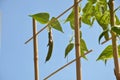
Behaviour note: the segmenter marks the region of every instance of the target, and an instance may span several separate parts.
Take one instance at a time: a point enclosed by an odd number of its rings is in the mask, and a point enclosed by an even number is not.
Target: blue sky
[[[1,37],[0,58],[0,80],[34,80],[34,74],[33,53],[33,44],[31,40],[26,46],[24,43],[28,38],[32,36],[32,21],[31,17],[27,16],[30,14],[33,14],[41,12],[49,12],[52,18],[57,16],[66,9],[70,7],[73,3],[73,0],[34,0],[36,1],[30,0],[0,0],[0,14],[1,12],[0,19],[2,16],[2,24]],[[103,45],[99,45],[98,42],[98,37],[101,32],[101,28],[100,30],[98,23],[97,25],[96,21],[92,28],[84,24],[82,24],[83,37],[88,45],[88,49],[92,49],[95,50],[91,53],[87,55],[88,61],[82,59],[82,76],[83,80],[115,80],[114,72],[113,71],[114,67],[113,60],[109,60],[106,67],[102,61],[96,61],[97,58],[103,49],[109,44],[111,44],[111,41],[110,41]],[[55,30],[53,31],[54,43],[54,47],[53,56],[52,56],[50,61],[46,63],[45,64],[45,59],[47,52],[47,44],[48,40],[47,31],[45,30],[41,33],[39,35],[39,64],[40,80],[42,80],[48,75],[55,70],[67,63],[67,59],[64,58],[64,54],[65,48],[69,41],[70,35],[74,32],[72,32],[68,23],[62,25],[64,31],[64,34],[59,32]],[[61,71],[50,78],[47,80],[76,80],[75,63],[73,63]],[[75,58],[75,51],[73,50],[68,57],[68,61],[70,61]],[[61,22],[65,20],[70,11],[67,13],[59,19]],[[38,30],[44,26],[45,25],[38,24]],[[115,4],[118,6],[119,0],[116,0]],[[82,4],[86,4],[84,3],[88,0],[84,0]]]

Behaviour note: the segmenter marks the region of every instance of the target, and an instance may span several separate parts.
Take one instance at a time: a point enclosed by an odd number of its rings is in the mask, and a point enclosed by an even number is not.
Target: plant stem
[[[75,45],[76,57],[77,61],[76,59],[76,80],[82,80],[82,76],[81,65],[81,60],[77,58],[82,55],[81,54],[80,51],[81,53],[80,46],[80,32],[79,25],[80,27],[79,22],[79,7],[77,2],[80,0],[74,0],[74,6],[75,4],[74,9],[74,15],[75,13],[74,17],[75,31]]]
[[[35,76],[35,80],[39,80],[39,75],[38,62],[38,42],[36,32],[37,34],[37,29],[35,19],[33,19],[33,39],[34,53],[34,70]]]
[[[120,80],[120,70],[119,61],[118,48],[116,34],[115,33],[111,31],[112,39],[113,55],[115,68],[115,75],[117,80]],[[111,26],[112,28],[115,24],[115,20],[114,7],[114,0],[109,0],[110,16],[110,20]]]

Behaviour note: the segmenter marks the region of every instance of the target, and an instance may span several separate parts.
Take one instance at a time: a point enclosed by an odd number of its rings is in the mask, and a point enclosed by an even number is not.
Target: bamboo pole
[[[37,35],[45,29],[54,22],[62,16],[67,12],[75,6],[73,5],[67,9],[58,16],[45,26],[34,35]],[[33,39],[33,35],[32,37],[28,39],[25,43],[26,44]],[[77,3],[77,4],[81,2],[81,0],[79,0]]]
[[[38,41],[36,33],[37,33],[37,28],[36,23],[34,18],[33,20],[33,44],[34,48],[33,46],[34,50],[34,68],[35,80],[39,80],[39,73],[38,60]]]
[[[77,59],[75,59],[71,61],[58,69],[49,75],[45,78],[43,79],[46,80],[58,72],[63,69],[77,60]],[[90,50],[84,54],[84,56],[88,54],[94,50]],[[83,56],[79,56],[78,58],[79,59]]]
[[[111,37],[107,40],[106,40],[101,43],[102,45],[106,43],[107,42],[113,38]]]
[[[119,61],[118,48],[116,34],[115,33],[111,31],[112,39],[113,55],[114,60],[115,70],[114,68],[116,79],[119,80],[120,80],[120,68]],[[114,0],[109,0],[110,16],[110,20],[111,26],[112,28],[115,24],[115,20],[114,7]]]
[[[75,47],[76,59],[77,59],[76,62],[76,80],[82,80],[82,76],[81,65],[81,61],[82,60],[78,59],[78,57],[82,55],[81,54],[80,51],[81,53],[80,46],[80,31],[79,27],[80,29],[79,20],[79,7],[77,2],[80,0],[74,0],[74,6],[75,4],[74,9],[74,15],[75,13],[74,18],[75,32]]]

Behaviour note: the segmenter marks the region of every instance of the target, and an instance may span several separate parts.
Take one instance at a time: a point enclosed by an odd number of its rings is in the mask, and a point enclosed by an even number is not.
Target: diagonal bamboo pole
[[[112,39],[113,55],[115,68],[114,72],[115,70],[115,75],[117,80],[120,80],[120,68],[119,61],[118,48],[116,34],[115,33],[111,31]],[[112,28],[115,24],[115,20],[114,7],[114,0],[109,0],[110,16],[110,20],[111,26]]]
[[[77,59],[76,62],[76,80],[82,80],[82,76],[81,65],[81,60],[77,58],[82,55],[81,54],[80,51],[81,53],[80,46],[80,31],[79,27],[80,29],[79,25],[80,27],[79,22],[79,7],[77,2],[80,0],[74,0],[74,6],[75,4],[74,9],[74,15],[75,13],[74,18],[75,32],[75,45],[76,59]]]
[[[45,78],[43,79],[46,80],[58,72],[63,69],[77,60],[77,59],[75,59],[71,61],[58,69],[49,75]],[[88,54],[94,50],[90,50],[84,54],[84,56]],[[79,59],[83,56],[79,56],[78,58]]]
[[[102,45],[106,43],[107,42],[113,38],[111,37],[107,40],[106,40],[101,43]]]
[[[37,35],[41,32],[51,24],[61,17],[62,16],[67,12],[75,6],[73,5],[67,9],[62,13],[54,19],[44,27],[35,34],[36,35]],[[32,37],[28,39],[25,43],[26,44],[33,39],[33,35]],[[77,3],[81,2],[83,0],[79,0]]]
[[[35,80],[39,80],[39,73],[38,60],[38,44],[37,35],[34,35],[37,33],[37,29],[35,19],[33,19],[33,39],[34,53],[34,68]]]

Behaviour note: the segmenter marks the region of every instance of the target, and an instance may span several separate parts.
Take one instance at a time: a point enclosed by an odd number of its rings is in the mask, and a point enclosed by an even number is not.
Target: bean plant
[[[82,38],[82,33],[81,29],[82,25],[81,23],[87,24],[89,26],[93,27],[94,22],[96,21],[99,25],[100,29],[102,29],[102,31],[98,39],[98,43],[101,44],[101,39],[104,37],[105,42],[112,40],[112,44],[106,46],[106,47],[103,51],[102,50],[100,54],[96,60],[96,61],[100,61],[101,60],[105,62],[105,64],[106,64],[108,60],[112,58],[114,59],[115,69],[114,68],[116,79],[119,80],[120,80],[120,70],[119,61],[118,57],[120,56],[120,45],[118,45],[118,41],[120,38],[120,21],[118,15],[115,13],[120,10],[120,6],[115,9],[114,8],[114,0],[87,0],[83,8],[82,4],[79,5],[79,14],[78,19],[79,17],[79,21],[80,27],[79,25],[79,30],[78,30],[80,34],[79,39],[80,37],[80,53],[83,58],[87,60],[87,57],[83,54],[88,51],[89,51],[87,47],[86,43],[83,37]],[[50,20],[50,14],[47,12],[40,12],[42,13],[37,13],[29,16],[33,18],[41,24],[48,25],[42,29],[47,29],[48,33],[48,40],[47,44],[48,48],[48,52],[46,57],[45,62],[49,61],[52,55],[52,50],[53,52],[54,46],[53,34],[52,30],[54,29],[64,34],[64,32],[61,25],[60,21],[56,17],[52,17]],[[74,9],[76,8],[73,8],[76,5],[73,5],[73,6],[69,15],[66,18],[64,22],[65,23],[69,23],[70,25],[71,30],[74,32],[75,30],[75,17],[74,19],[75,14]],[[75,47],[75,34],[72,34],[72,35],[69,41],[68,40],[68,45],[66,45],[65,52],[64,57],[65,55],[65,58],[69,55],[70,51]],[[79,0],[78,4],[80,2]]]

